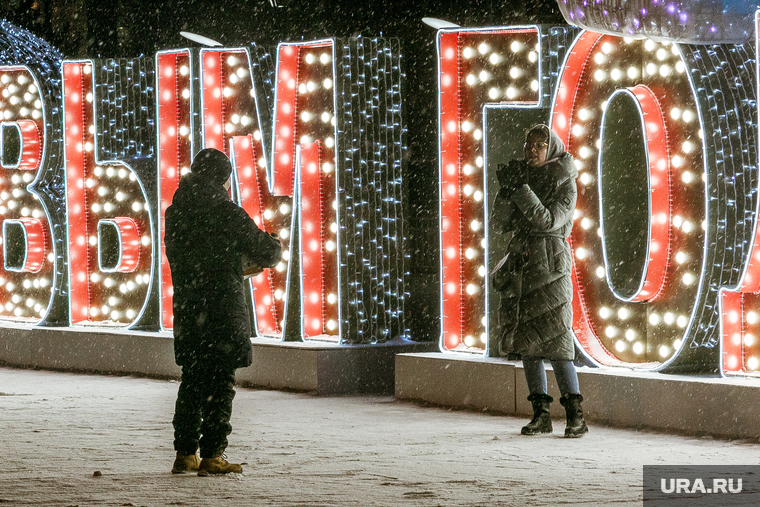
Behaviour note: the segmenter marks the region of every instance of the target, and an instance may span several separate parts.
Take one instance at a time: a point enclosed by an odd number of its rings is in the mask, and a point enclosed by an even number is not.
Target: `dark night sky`
[[[402,49],[402,65],[407,77],[404,96],[410,157],[406,168],[407,246],[412,262],[409,284],[412,299],[406,313],[412,317],[412,336],[418,340],[436,340],[438,336],[438,252],[437,150],[435,30],[421,23],[422,17],[433,17],[470,27],[524,24],[528,23],[565,24],[554,0],[467,1],[345,0],[299,1],[295,0],[223,1],[201,0],[166,0],[162,2],[137,0],[1,0],[0,16],[32,32],[57,47],[66,58],[79,58],[152,56],[157,50],[194,45],[179,35],[180,30],[199,33],[232,47],[252,42],[274,48],[278,42],[361,35],[367,37],[399,37]]]

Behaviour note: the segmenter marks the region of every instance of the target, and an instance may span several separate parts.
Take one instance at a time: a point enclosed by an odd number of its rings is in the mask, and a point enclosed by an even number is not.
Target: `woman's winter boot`
[[[583,398],[580,394],[570,394],[566,397],[560,397],[560,403],[565,409],[566,413],[567,425],[565,431],[565,438],[577,438],[581,437],[588,432],[588,428],[584,420],[581,405]]]
[[[549,410],[550,404],[554,399],[546,394],[532,394],[527,398],[531,401],[534,414],[533,419],[525,426],[521,430],[521,435],[533,435],[545,433],[552,433],[553,429]]]

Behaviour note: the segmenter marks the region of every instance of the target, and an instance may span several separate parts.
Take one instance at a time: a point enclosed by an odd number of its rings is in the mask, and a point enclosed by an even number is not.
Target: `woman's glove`
[[[511,195],[515,190],[527,181],[527,175],[528,167],[526,162],[519,160],[513,160],[506,164],[501,164],[497,165],[496,175],[502,189],[506,189],[507,195]]]

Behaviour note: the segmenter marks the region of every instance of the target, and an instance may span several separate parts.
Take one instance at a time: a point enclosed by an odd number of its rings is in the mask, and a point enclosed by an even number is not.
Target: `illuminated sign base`
[[[354,394],[377,394],[392,395],[394,390],[394,362],[397,354],[432,352],[436,344],[395,340],[387,344],[371,346],[361,345],[351,346],[322,342],[278,342],[266,339],[253,338],[253,365],[236,370],[236,379],[239,384],[252,387],[313,392],[323,395]],[[151,377],[180,379],[181,370],[174,362],[172,334],[164,332],[135,332],[115,330],[74,329],[37,327],[31,328],[16,324],[8,324],[0,327],[0,364],[24,367],[104,373],[132,373]]]
[[[759,438],[760,430],[756,423],[760,414],[760,379],[739,379],[681,378],[654,372],[636,372],[619,368],[578,368],[578,374],[581,391],[584,397],[583,410],[592,432],[595,424],[633,428],[637,427],[711,435],[723,438]],[[496,412],[523,417],[532,415],[524,373],[520,362],[510,362],[492,358],[474,358],[458,354],[441,353],[437,354],[403,354],[396,358],[396,395],[397,399],[419,401],[463,409]],[[558,399],[559,391],[551,368],[547,364],[548,394]],[[564,423],[565,411],[556,401],[551,407],[551,415]],[[741,404],[713,403],[709,400],[742,400]],[[559,430],[555,424],[555,436]]]

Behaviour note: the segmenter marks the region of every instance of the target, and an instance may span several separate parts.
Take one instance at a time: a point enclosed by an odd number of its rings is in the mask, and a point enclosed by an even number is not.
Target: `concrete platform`
[[[243,385],[288,390],[311,391],[321,395],[350,394],[394,394],[395,358],[397,354],[430,351],[437,348],[437,344],[400,341],[374,345],[341,345],[333,343],[313,341],[301,342],[283,342],[255,337],[253,341],[253,365],[237,371],[237,381]]]
[[[648,428],[728,438],[760,439],[760,379],[739,377],[723,378],[708,378],[633,371],[620,368],[595,368],[583,367],[578,369],[580,388],[585,399],[583,406],[587,421],[610,426]],[[396,395],[398,399],[414,400],[452,407],[494,411],[507,414],[527,416],[533,413],[527,398],[528,391],[521,363],[485,357],[435,353],[418,354],[401,354],[396,357]],[[551,411],[553,417],[564,419],[564,411],[558,402],[559,392],[549,365],[547,364],[549,392],[555,399]]]
[[[348,346],[325,342],[285,342],[269,339],[253,338],[253,365],[237,370],[237,380],[241,385],[276,389],[313,392],[322,395],[347,394],[393,394],[395,358],[396,353],[428,351],[438,346],[428,343],[420,344],[404,341],[380,345]],[[60,328],[30,327],[4,324],[0,329],[0,364],[45,369],[102,373],[134,374],[160,378],[180,378],[181,371],[174,361],[172,333],[79,328]]]

